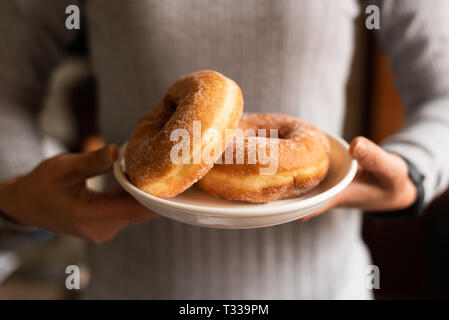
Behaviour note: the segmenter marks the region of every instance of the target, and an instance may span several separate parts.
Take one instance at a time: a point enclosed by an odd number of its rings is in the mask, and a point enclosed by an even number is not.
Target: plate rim
[[[329,189],[312,197],[294,202],[278,206],[262,207],[266,204],[253,204],[253,206],[244,208],[225,208],[184,204],[166,199],[158,198],[139,189],[130,182],[122,169],[121,163],[127,145],[126,141],[120,148],[118,157],[113,166],[113,172],[116,179],[121,186],[134,197],[133,192],[160,206],[166,207],[187,213],[199,215],[232,218],[245,217],[265,216],[276,215],[307,208],[326,201],[330,200],[343,190],[354,178],[357,170],[357,161],[352,159],[349,169],[343,178],[339,182]],[[333,134],[327,133],[325,134],[335,140],[347,150],[349,150],[349,144],[342,138]]]

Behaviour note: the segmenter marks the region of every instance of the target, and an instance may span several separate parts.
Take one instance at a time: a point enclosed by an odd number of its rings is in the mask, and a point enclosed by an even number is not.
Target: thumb
[[[72,156],[69,161],[69,167],[71,168],[73,179],[77,181],[82,181],[94,176],[102,174],[110,170],[114,162],[117,158],[118,152],[118,148],[115,144],[111,144],[95,151],[79,153]]]
[[[397,174],[402,168],[401,159],[397,156],[389,153],[367,138],[361,137],[356,137],[351,143],[349,151],[352,157],[357,160],[358,164],[365,170],[371,173],[380,179],[392,181]]]

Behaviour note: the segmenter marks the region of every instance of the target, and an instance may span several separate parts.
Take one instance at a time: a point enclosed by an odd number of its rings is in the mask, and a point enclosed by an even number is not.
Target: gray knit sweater
[[[88,2],[82,10],[86,14],[88,31],[92,64],[99,83],[101,107],[101,130],[107,142],[120,144],[128,139],[138,119],[178,77],[200,69],[212,69],[223,73],[236,81],[242,88],[247,112],[280,112],[300,117],[326,131],[341,135],[345,112],[345,86],[353,52],[354,18],[365,9],[366,3],[353,0],[244,0],[160,0],[97,0]],[[305,223],[294,222],[274,227],[249,230],[218,230],[191,226],[160,218],[125,230],[109,243],[89,246],[92,279],[86,297],[101,298],[368,298],[372,295],[366,288],[366,267],[371,263],[360,234],[361,213],[356,210],[333,210]],[[425,175],[426,201],[430,200],[446,187],[449,177],[449,43],[449,1],[386,0],[377,2],[381,10],[381,28],[376,33],[389,56],[410,117],[406,126],[386,143],[385,147],[406,157]],[[45,0],[14,1],[2,0],[0,5],[0,180],[27,172],[42,160],[39,130],[35,120],[50,74],[77,32],[64,29],[65,6],[77,1]]]

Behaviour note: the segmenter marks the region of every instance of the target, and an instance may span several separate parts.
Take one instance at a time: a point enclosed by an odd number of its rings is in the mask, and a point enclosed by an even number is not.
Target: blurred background
[[[412,299],[449,298],[449,248],[449,191],[429,205],[425,215],[418,220],[376,222],[367,213],[364,218],[363,236],[371,251],[374,264],[380,267],[380,289],[374,291],[376,299]],[[74,238],[43,232],[36,234],[25,234],[7,230],[0,230],[0,299],[77,299],[81,292],[76,290],[70,291],[65,288],[66,265],[75,264],[81,268],[81,289],[89,282],[89,271],[85,264],[84,241]],[[97,108],[96,83],[86,58],[87,49],[85,35],[81,35],[70,51],[70,55],[55,72],[44,103],[44,110],[40,118],[40,124],[45,134],[45,142],[48,156],[66,149],[75,152],[97,149],[103,145],[96,123]],[[360,19],[356,21],[358,28],[355,54],[347,89],[347,113],[345,138],[349,140],[358,135],[364,135],[379,143],[403,123],[403,107],[386,57],[364,26],[364,22]],[[88,181],[91,188],[97,188],[101,183],[101,177]]]

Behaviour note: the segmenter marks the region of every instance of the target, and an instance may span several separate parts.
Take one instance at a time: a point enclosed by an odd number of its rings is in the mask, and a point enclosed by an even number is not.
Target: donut
[[[206,174],[211,168],[219,157],[232,136],[224,134],[226,130],[234,130],[237,126],[243,112],[243,98],[239,86],[232,80],[217,72],[207,70],[193,73],[179,79],[173,83],[164,96],[158,101],[154,107],[139,120],[136,128],[128,142],[125,153],[125,161],[126,173],[131,182],[139,189],[149,194],[162,198],[174,197],[188,188]],[[217,133],[224,138],[217,139]],[[182,137],[184,140],[180,148]],[[176,162],[172,159],[176,155]],[[181,151],[186,151],[180,155]]]
[[[311,125],[291,116],[279,114],[252,114],[243,117],[240,122],[238,131],[220,159],[214,166],[197,184],[199,188],[212,195],[227,199],[245,201],[255,203],[265,203],[276,200],[300,196],[317,186],[326,176],[330,162],[329,158],[330,148],[328,138],[323,132]],[[266,133],[270,129],[277,129],[277,137],[273,137]],[[262,172],[263,169],[267,169],[276,162],[276,168],[270,172]],[[259,150],[264,150],[265,157],[259,157],[255,159],[254,154],[259,154]],[[273,158],[273,163],[268,162],[267,158]]]

